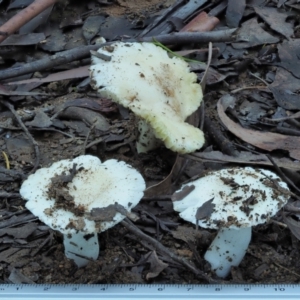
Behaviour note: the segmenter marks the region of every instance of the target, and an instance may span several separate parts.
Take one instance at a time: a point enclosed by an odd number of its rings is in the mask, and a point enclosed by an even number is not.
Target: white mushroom
[[[167,148],[179,153],[189,153],[201,148],[204,142],[204,136],[201,130],[185,122],[186,118],[196,111],[202,100],[202,91],[200,85],[196,82],[197,78],[196,74],[189,71],[188,63],[177,57],[170,58],[165,50],[150,43],[127,43],[117,42],[99,49],[96,56],[92,56],[92,64],[90,68],[91,84],[102,96],[107,97],[128,108],[139,118],[138,128],[140,132],[137,147],[138,152],[146,152],[155,148],[158,144],[156,138],[163,142]]]
[[[245,254],[251,239],[251,227],[266,222],[280,210],[286,203],[289,197],[289,193],[287,185],[275,174],[267,170],[247,168],[240,168],[224,169],[220,171],[210,172],[206,176],[183,185],[180,191],[176,192],[173,196],[173,202],[174,210],[180,212],[181,218],[205,228],[220,229],[214,240],[205,254],[204,258],[210,263],[212,268],[219,277],[226,277],[229,273],[232,266],[238,266],[242,260]],[[184,198],[177,200],[185,190],[189,190],[187,195],[181,196]],[[280,188],[278,189],[273,181],[275,181]]]
[[[26,207],[43,222],[53,229],[61,232],[64,236],[65,255],[69,258],[74,260],[78,267],[84,266],[91,260],[97,259],[99,254],[98,233],[109,229],[124,219],[126,215],[142,199],[145,186],[144,179],[135,169],[121,161],[109,160],[103,163],[96,157],[89,155],[84,155],[73,159],[56,162],[49,167],[40,169],[28,177],[21,186],[20,194],[26,201]]]

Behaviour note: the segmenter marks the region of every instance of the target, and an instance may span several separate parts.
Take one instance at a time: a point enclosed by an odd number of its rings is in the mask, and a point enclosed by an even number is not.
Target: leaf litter
[[[131,1],[106,4],[102,0],[77,3],[59,2],[49,7],[44,18],[39,17],[0,43],[1,68],[10,75],[0,76],[2,98],[0,120],[2,163],[0,170],[0,181],[2,185],[0,213],[0,283],[204,283],[218,280],[203,260],[203,255],[214,236],[213,232],[195,229],[181,220],[171,207],[171,195],[185,181],[204,175],[208,171],[231,166],[252,165],[274,168],[274,162],[296,186],[299,182],[299,91],[297,21],[295,17],[298,8],[297,4],[283,1],[169,1],[163,4],[159,1]],[[184,34],[198,32],[213,33],[228,27],[239,29],[231,40],[214,43],[210,51],[206,43],[191,42],[186,46],[175,42],[166,45],[190,60],[190,67],[205,84],[205,105],[190,119],[191,123],[204,129],[207,141],[203,149],[187,155],[177,155],[164,148],[142,155],[137,154],[135,149],[136,129],[135,119],[129,111],[96,94],[88,85],[89,50],[97,50],[97,42],[103,35],[108,41],[157,36],[178,31]],[[129,227],[124,223],[100,235],[101,252],[98,260],[81,269],[65,257],[61,236],[44,225],[24,208],[24,202],[18,194],[20,185],[39,160],[38,167],[46,166],[55,161],[85,153],[96,155],[103,160],[114,158],[127,162],[142,173],[148,185],[144,198],[134,211],[135,217]],[[222,283],[299,283],[299,227],[298,195],[295,190],[288,204],[272,221],[253,230],[253,240],[244,261]],[[89,46],[88,54],[45,66],[39,60],[45,58],[52,62],[52,56],[66,50]],[[5,22],[22,8],[20,0],[0,3],[6,10]],[[25,76],[20,65],[37,64]],[[201,218],[212,208],[198,210]],[[7,100],[14,105],[15,111],[8,109]],[[192,61],[201,58],[202,65]],[[211,52],[211,63],[206,63]],[[202,80],[206,67],[208,71]]]

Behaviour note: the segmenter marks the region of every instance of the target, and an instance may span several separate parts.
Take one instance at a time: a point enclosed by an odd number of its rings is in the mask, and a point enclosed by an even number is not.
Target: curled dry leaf
[[[215,206],[216,205],[211,202],[214,200],[214,196],[212,199],[208,200],[204,203],[197,209],[196,216],[196,220],[202,220],[210,217],[214,210]]]
[[[246,1],[244,0],[229,0],[228,3],[226,14],[226,22],[229,27],[233,28],[238,27],[241,19],[242,19],[246,5]]]
[[[276,101],[280,107],[290,110],[299,110],[300,108],[298,89],[299,89],[300,79],[295,77],[289,71],[279,68],[276,72],[275,80],[269,86],[269,88],[272,92]],[[297,67],[300,63],[295,60],[290,62],[290,64],[295,64]],[[288,54],[291,55],[293,54]]]
[[[29,236],[36,230],[38,226],[37,223],[30,222],[30,223],[24,225],[24,226],[13,228],[4,228],[0,229],[0,236],[7,235],[12,236],[16,239],[25,239]]]
[[[289,14],[278,10],[277,8],[267,7],[254,7],[256,14],[260,16],[266,23],[270,25],[271,29],[272,29],[277,32],[284,36],[288,39],[293,35],[293,24],[289,22],[285,22],[289,16]]]
[[[272,164],[265,154],[254,154],[250,152],[246,151],[240,151],[237,156],[232,156],[224,154],[219,151],[212,151],[210,152],[197,152],[187,155],[186,154],[186,158],[192,159],[198,161],[209,161],[223,163],[229,162],[241,164],[254,165],[263,165],[272,166]],[[273,157],[273,159],[279,167],[288,169],[293,170],[300,170],[300,163],[294,161],[289,158],[285,157],[281,158],[277,158]]]
[[[39,108],[36,112],[34,119],[32,121],[26,122],[26,125],[29,126],[39,128],[47,128],[51,126],[53,124],[49,116],[44,112],[40,109]]]
[[[170,173],[166,178],[157,184],[154,185],[149,187],[145,190],[144,195],[147,197],[153,197],[159,195],[170,194],[173,192],[172,189],[172,179],[176,177],[180,172],[182,165],[183,167],[184,161],[185,159],[177,155],[176,160]]]
[[[279,58],[280,58],[280,65],[285,69],[292,73],[295,77],[300,78],[299,61],[300,60],[299,53],[300,42],[298,38],[294,40],[284,41],[280,44],[277,46]]]
[[[173,202],[174,201],[179,201],[183,199],[185,197],[196,188],[195,187],[194,185],[188,185],[190,186],[186,186],[181,190],[179,191],[174,193],[171,198]]]
[[[213,16],[210,16],[205,12],[204,11],[199,14],[186,25],[179,31],[182,32],[203,32],[212,31],[218,24],[220,22],[219,19]]]
[[[149,279],[157,277],[164,269],[168,267],[168,264],[165,263],[158,258],[156,252],[154,251],[152,251],[147,260],[148,263],[150,263],[150,269],[146,276],[146,279],[149,280]]]
[[[283,217],[285,223],[291,231],[295,237],[299,240],[300,240],[300,221],[295,220],[291,215],[285,213],[284,212]]]
[[[267,132],[262,132],[250,129],[246,129],[242,127],[238,124],[233,121],[227,116],[225,112],[227,108],[231,105],[235,103],[235,98],[227,94],[222,97],[218,102],[217,107],[219,117],[225,127],[232,133],[244,141],[252,145],[265,150],[270,151],[280,149],[288,151],[291,157],[295,159],[300,160],[300,137],[283,135],[277,133]]]
[[[241,42],[232,43],[233,48],[238,49],[243,49],[260,45],[270,44],[279,42],[279,38],[273,36],[263,29],[259,24],[256,18],[252,18],[242,23],[240,30],[239,28],[238,36],[240,40],[245,40]]]
[[[45,35],[42,33],[32,33],[30,34],[26,34],[12,35],[8,37],[5,41],[1,43],[1,46],[22,46],[35,45],[39,43],[45,39]]]

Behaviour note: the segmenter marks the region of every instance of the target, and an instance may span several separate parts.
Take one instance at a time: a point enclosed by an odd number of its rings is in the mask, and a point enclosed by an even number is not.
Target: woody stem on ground
[[[4,41],[8,36],[12,34],[18,30],[25,24],[33,18],[58,1],[59,0],[35,0],[35,1],[15,15],[0,27],[0,43]]]
[[[20,126],[24,131],[28,138],[32,143],[33,144],[36,157],[35,156],[35,161],[32,171],[31,169],[31,173],[34,173],[38,167],[39,166],[40,158],[40,152],[38,144],[30,133],[18,114],[15,110],[13,105],[7,101],[3,100],[0,100],[1,104],[2,104],[8,108],[15,117]]]
[[[102,47],[111,43],[104,43],[100,45],[93,45],[81,46],[70,50],[62,51],[51,56],[22,65],[22,68],[18,67],[9,68],[1,71],[0,76],[0,80],[6,79],[22,75],[55,67],[56,66],[90,56],[90,49],[95,51]],[[154,40],[158,41],[163,44],[170,44],[199,43],[206,43],[210,41],[214,42],[227,41],[227,42],[237,40],[235,35],[236,29],[230,29],[228,30],[223,30],[211,32],[192,32],[160,35],[149,37],[134,39],[128,39],[127,42],[151,42]],[[0,31],[3,30],[0,26]]]
[[[126,218],[126,219],[120,222],[120,223],[130,231],[143,240],[147,241],[149,243],[153,246],[154,246],[157,251],[162,253],[163,254],[168,256],[175,261],[179,263],[192,272],[197,276],[200,278],[205,280],[210,283],[219,283],[222,281],[211,278],[211,277],[195,267],[186,260],[183,258],[178,256],[169,249],[164,246],[158,241],[149,236],[144,233],[137,227]]]

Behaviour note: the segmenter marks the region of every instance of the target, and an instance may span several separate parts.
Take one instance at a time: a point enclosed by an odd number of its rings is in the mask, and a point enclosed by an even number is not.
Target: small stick
[[[212,55],[212,44],[213,43],[209,42],[209,46],[208,59],[207,65],[203,76],[200,84],[202,88],[203,93],[204,93],[206,85],[206,82],[208,74],[209,68],[211,63]]]
[[[205,116],[204,119],[204,125],[205,129],[212,138],[217,145],[221,150],[223,153],[234,157],[238,156],[238,152],[235,148],[233,144],[222,132],[218,127],[216,124],[216,122],[207,116]]]
[[[35,1],[15,15],[0,27],[0,43],[5,40],[8,36],[12,34],[22,27],[22,26],[45,10],[52,5],[53,5],[59,0],[35,0]]]
[[[270,161],[273,165],[275,169],[278,173],[281,178],[297,191],[300,196],[300,190],[294,183],[294,182],[289,179],[282,171],[278,166],[271,156],[268,154],[266,154],[266,156]]]
[[[43,70],[52,68],[56,66],[64,64],[84,58],[90,56],[90,50],[98,50],[100,47],[100,45],[90,45],[88,46],[83,46],[79,47],[69,50],[58,52],[57,54],[53,55],[22,65],[22,67],[14,67],[3,70],[1,70],[0,76],[0,80],[5,80],[9,78],[18,76]]]
[[[284,228],[288,228],[289,227],[285,224],[281,222],[271,219],[270,222],[271,223],[273,223],[279,226]]]
[[[30,133],[27,128],[22,121],[20,117],[15,110],[13,106],[8,102],[4,100],[1,100],[1,104],[2,102],[12,113],[15,117],[20,126],[24,131],[29,139],[32,143],[33,144],[36,158],[35,161],[34,166],[30,173],[33,173],[38,168],[40,160],[40,153],[38,144]]]
[[[277,266],[287,271],[287,272],[291,272],[289,273],[296,275],[294,276],[300,277],[300,275],[297,273],[289,269],[282,266],[273,260],[271,261]]]
[[[204,100],[203,98],[200,106],[200,123],[199,127],[202,132],[204,130],[205,114],[205,105]]]
[[[8,169],[10,169],[10,163],[7,155],[5,151],[2,151],[2,154],[4,158],[7,170]]]
[[[149,37],[137,38],[137,40],[130,39],[129,42],[137,41],[140,42],[151,42],[154,40],[166,45],[174,44],[179,45],[193,43],[197,43],[220,42],[229,42],[235,40],[236,36],[234,34],[237,30],[237,28],[232,28],[234,29],[220,30],[208,32],[183,32],[167,34],[157,35],[159,36]]]
[[[91,133],[94,129],[96,124],[96,122],[94,122],[90,128],[85,139],[82,149],[82,153],[80,154],[85,155],[85,150],[86,152],[88,140]]]
[[[5,70],[1,70],[0,76],[0,80],[2,80],[18,76],[43,70],[84,58],[90,56],[90,51],[93,50],[95,51],[102,47],[112,44],[112,42],[95,45],[82,46],[69,50],[63,51],[51,56],[32,62],[22,65],[22,67],[13,67]],[[171,45],[172,44],[176,45],[180,44],[199,43],[230,41],[235,39],[234,32],[235,34],[236,29],[230,29],[228,30],[224,30],[209,32],[188,32],[168,34],[142,38],[125,40],[124,41],[129,43],[132,42],[152,42],[155,40],[163,44]]]
[[[92,50],[90,50],[91,55],[101,59],[105,61],[111,61],[111,56],[107,55],[103,54],[105,53],[100,53],[96,51]]]
[[[191,271],[197,276],[205,280],[210,283],[217,283],[218,281],[213,279],[203,272],[197,269],[193,266],[187,261],[183,258],[180,257],[175,254],[169,249],[162,245],[160,242],[145,234],[131,222],[127,219],[124,220],[120,222],[120,223],[130,231],[142,239],[153,245],[157,250],[158,251],[168,256],[185,267]]]
[[[267,82],[258,76],[249,71],[249,74],[254,77],[261,81],[263,83],[268,87],[269,85]]]
[[[21,197],[19,193],[14,193],[2,192],[1,190],[0,194],[0,198],[19,198]]]
[[[31,257],[34,257],[49,241],[50,243],[53,238],[53,234],[54,233],[50,232],[49,236],[45,239],[44,240],[38,247],[31,252]]]
[[[241,91],[251,89],[269,90],[269,88],[265,86],[247,86],[249,87],[244,87],[238,88],[230,92],[231,94],[235,94]]]

